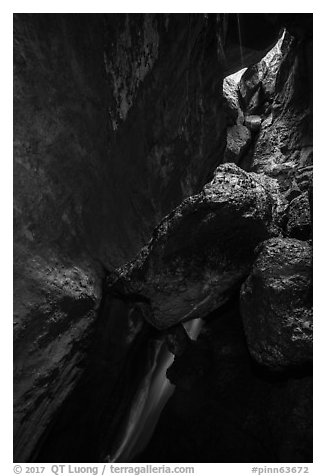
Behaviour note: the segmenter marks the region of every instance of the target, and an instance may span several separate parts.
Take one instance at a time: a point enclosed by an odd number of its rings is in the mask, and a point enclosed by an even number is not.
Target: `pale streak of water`
[[[237,22],[238,28],[239,42],[240,50],[241,64],[241,68],[245,67],[244,66],[243,54],[242,43],[241,33],[240,18],[239,14],[237,14]]]
[[[156,350],[155,362],[151,370],[145,377],[134,400],[126,425],[126,430],[123,439],[114,453],[108,460],[112,462],[130,462],[134,456],[142,451],[148,443],[155,429],[157,422],[164,407],[167,401],[172,394],[175,386],[170,383],[166,376],[166,371],[173,361],[174,355],[168,351],[163,344]],[[186,322],[184,326],[190,338],[194,340],[198,337],[203,321],[199,319]]]

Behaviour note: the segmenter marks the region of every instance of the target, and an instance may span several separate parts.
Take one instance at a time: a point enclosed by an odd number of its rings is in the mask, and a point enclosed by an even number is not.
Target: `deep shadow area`
[[[32,457],[32,462],[65,462],[78,461],[84,463],[104,460],[109,449],[119,437],[120,428],[131,405],[140,382],[152,366],[156,348],[162,338],[155,329],[147,324],[134,306],[134,302],[126,301],[108,294],[103,301],[96,326],[83,375],[76,387],[57,413],[43,438]]]
[[[153,437],[146,450],[135,458],[134,462],[262,462],[312,462],[312,436],[311,432],[312,418],[312,367],[294,369],[281,374],[268,372],[254,363],[249,354],[242,325],[238,301],[236,297],[222,307],[208,316],[198,341],[180,357],[176,357],[174,362],[168,371],[168,378],[176,385],[176,389],[163,412]]]

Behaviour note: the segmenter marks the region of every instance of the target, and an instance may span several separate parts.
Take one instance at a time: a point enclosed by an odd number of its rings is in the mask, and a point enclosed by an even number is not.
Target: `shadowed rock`
[[[154,232],[153,238],[133,262],[120,269],[120,277],[111,284],[125,294],[138,295],[148,302],[148,308],[144,316],[151,324],[160,329],[167,328],[179,322],[204,316],[221,305],[248,274],[254,258],[254,249],[258,243],[279,233],[277,222],[283,203],[279,195],[276,181],[261,175],[247,173],[233,164],[225,164],[216,169],[213,180],[205,186],[202,192],[185,200],[169,215],[165,218]]]
[[[288,213],[287,232],[288,236],[291,237],[303,240],[308,240],[311,236],[312,228],[308,192],[305,193],[293,199],[289,207]]]
[[[257,362],[274,370],[282,369],[310,363],[312,358],[312,249],[309,243],[293,239],[275,238],[265,242],[260,246],[257,260],[249,277],[242,286],[241,293],[241,312],[250,353]]]
[[[246,70],[241,79],[239,83],[239,88],[240,102],[245,109],[249,104],[251,99],[261,86],[262,81],[266,72],[267,67],[265,62],[262,60],[261,62],[251,66]]]
[[[239,124],[232,127],[228,128],[227,135],[227,144],[224,157],[224,161],[227,162],[239,163],[241,158],[247,150],[251,140],[251,134],[249,129],[244,125]]]
[[[238,83],[230,76],[225,78],[223,82],[223,96],[225,101],[227,116],[231,124],[237,123],[240,113],[241,115],[241,109],[239,104],[238,91]]]

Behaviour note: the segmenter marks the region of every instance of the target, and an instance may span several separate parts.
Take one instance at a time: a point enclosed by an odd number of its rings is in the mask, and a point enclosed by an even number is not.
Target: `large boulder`
[[[259,130],[260,129],[262,120],[260,116],[256,115],[247,115],[246,117],[245,115],[244,125],[248,127],[252,132],[255,132]]]
[[[135,260],[121,269],[119,278],[109,284],[122,293],[139,297],[149,305],[144,317],[158,329],[168,328],[179,322],[204,316],[221,305],[248,274],[254,259],[254,250],[257,244],[267,238],[279,233],[277,222],[282,203],[276,182],[261,175],[247,173],[233,164],[225,164],[216,169],[213,180],[205,186],[201,193],[187,199],[169,215],[164,219],[154,232],[152,239]]]
[[[228,128],[227,133],[227,143],[224,155],[224,162],[230,162],[238,164],[241,159],[247,150],[250,144],[251,138],[251,133],[248,127],[244,125],[239,124]]]
[[[286,231],[288,236],[299,239],[304,240],[311,238],[312,228],[311,218],[310,207],[308,192],[305,193],[293,199],[291,203],[287,212],[288,219]]]
[[[223,95],[225,103],[228,122],[235,124],[238,120],[239,116],[241,116],[241,110],[239,102],[238,91],[238,84],[235,79],[233,79],[234,74],[225,78],[223,82]]]
[[[301,366],[311,363],[312,357],[312,248],[309,243],[289,238],[273,238],[260,245],[259,252],[251,273],[241,288],[241,312],[249,350],[253,358],[260,364],[272,370],[277,370]]]

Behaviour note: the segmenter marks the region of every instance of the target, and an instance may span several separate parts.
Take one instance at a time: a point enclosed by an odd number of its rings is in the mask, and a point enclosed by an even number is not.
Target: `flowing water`
[[[171,354],[164,343],[160,343],[156,350],[154,358],[154,364],[143,380],[136,395],[126,422],[124,434],[112,456],[107,457],[110,462],[130,462],[134,456],[144,450],[150,439],[155,429],[157,422],[164,407],[174,390],[174,386],[169,381],[166,376],[166,372],[172,363],[175,355]],[[184,327],[190,338],[194,340],[196,339],[201,329],[203,320],[197,319],[185,323]]]

